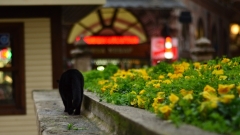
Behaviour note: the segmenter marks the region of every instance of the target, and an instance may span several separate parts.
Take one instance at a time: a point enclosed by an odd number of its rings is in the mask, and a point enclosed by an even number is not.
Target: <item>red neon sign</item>
[[[139,38],[136,36],[87,36],[83,38],[84,42],[89,45],[135,45],[139,44]]]

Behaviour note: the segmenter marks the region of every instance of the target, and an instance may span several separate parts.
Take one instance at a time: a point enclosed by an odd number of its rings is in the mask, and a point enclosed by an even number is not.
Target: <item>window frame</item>
[[[1,103],[0,106],[0,115],[13,115],[26,114],[26,107],[25,86],[25,72],[24,51],[24,23],[20,22],[0,22],[0,33],[9,33],[10,35],[11,46],[12,54],[12,66],[10,67],[6,67],[0,68],[0,71],[5,72],[10,72],[12,73],[13,85],[12,84],[13,90],[13,103],[9,103],[5,104]]]

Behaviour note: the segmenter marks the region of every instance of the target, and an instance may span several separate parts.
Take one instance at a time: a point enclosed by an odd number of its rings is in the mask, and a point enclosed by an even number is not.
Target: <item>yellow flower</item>
[[[222,95],[220,98],[220,102],[226,103],[230,103],[232,100],[233,98],[234,100],[235,96],[231,94],[225,94],[227,95]]]
[[[103,85],[107,82],[109,81],[107,80],[102,80],[98,81],[99,86],[100,85]]]
[[[171,80],[167,80],[169,79],[165,80],[164,79],[163,83],[170,84],[171,84]]]
[[[110,91],[110,95],[114,94],[112,93],[118,90],[117,89],[118,85],[116,84],[114,84]]]
[[[172,93],[169,97],[169,99],[172,103],[176,103],[179,99],[179,97]]]
[[[182,64],[185,70],[187,70],[189,68],[190,64],[186,62],[182,62]]]
[[[144,89],[140,91],[139,94],[141,95],[145,93],[145,90]]]
[[[192,94],[188,94],[184,96],[183,99],[186,100],[192,100],[193,98]]]
[[[154,84],[152,85],[156,88],[160,88],[160,83],[156,83],[158,84]]]
[[[234,66],[238,66],[240,64],[238,62],[234,62],[233,65]]]
[[[207,84],[204,88],[204,91],[206,91],[210,93],[215,93],[216,91],[214,88],[208,85]]]
[[[219,80],[226,80],[227,78],[227,76],[225,76],[221,75],[219,78]]]
[[[217,64],[219,65],[215,65],[214,68],[217,69],[221,69],[221,65]]]
[[[152,106],[154,110],[155,114],[156,113],[158,112],[158,108],[160,104],[156,102],[153,102]]]
[[[222,63],[226,63],[230,62],[230,59],[226,58],[223,58],[221,62]]]
[[[174,73],[176,74],[185,72],[184,71],[184,66],[182,65],[175,65],[174,68]]]
[[[210,103],[211,108],[217,108],[218,104],[218,100],[217,99],[215,100],[211,100]]]
[[[154,97],[154,102],[160,103],[163,102],[164,98],[165,97],[156,97],[155,99]]]
[[[174,74],[171,73],[168,73],[167,76],[170,77]]]
[[[185,90],[186,89],[181,89],[180,91],[181,95],[185,96],[189,94],[192,94],[193,92],[193,90],[189,91]]]
[[[239,84],[236,88],[238,92],[239,96],[240,94],[240,86]]]
[[[144,109],[145,107],[145,101],[146,100],[142,99],[142,97],[138,95],[137,97],[138,107]]]
[[[196,69],[200,69],[201,68],[201,64],[198,62],[194,62],[193,64],[195,68]]]
[[[227,94],[231,89],[235,87],[235,84],[226,85],[220,84],[218,86],[218,93],[221,94]]]
[[[136,94],[134,95],[138,94],[134,91],[129,92],[132,94]]]
[[[220,75],[224,74],[224,70],[222,69],[218,70],[215,70],[211,73],[216,75]]]
[[[103,86],[101,89],[102,92],[105,92],[106,90],[106,86]]]
[[[170,114],[172,109],[170,109],[172,108],[167,105],[165,105],[161,107],[160,106],[159,111],[164,114],[165,119],[167,119]]]
[[[165,92],[158,92],[157,95],[159,97],[165,97]]]
[[[157,78],[159,79],[163,79],[166,78],[162,75],[161,75]]]
[[[216,100],[213,100],[209,101],[205,101],[201,103],[200,110],[201,112],[205,110],[217,108],[217,105],[218,101]]]
[[[176,79],[182,77],[183,77],[182,73],[176,73],[178,74],[173,74],[170,76],[168,76],[172,79]]]
[[[216,94],[210,93],[207,91],[203,91],[205,92],[202,92],[203,97],[208,100],[213,100],[217,99],[217,98]]]
[[[132,99],[134,100],[129,103],[133,106],[136,106],[138,102],[138,100],[136,99]]]

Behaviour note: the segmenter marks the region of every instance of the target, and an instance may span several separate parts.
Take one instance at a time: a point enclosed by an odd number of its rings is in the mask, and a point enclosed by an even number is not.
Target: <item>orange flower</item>
[[[218,86],[218,93],[221,94],[227,94],[231,89],[235,87],[235,84],[226,85],[220,84]]]

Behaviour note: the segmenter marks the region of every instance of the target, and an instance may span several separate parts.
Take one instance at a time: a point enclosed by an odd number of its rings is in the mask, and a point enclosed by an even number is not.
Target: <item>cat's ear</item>
[[[60,81],[60,80],[56,80],[58,84]]]

